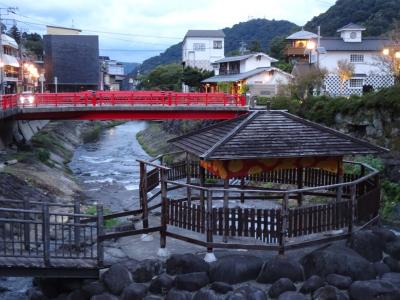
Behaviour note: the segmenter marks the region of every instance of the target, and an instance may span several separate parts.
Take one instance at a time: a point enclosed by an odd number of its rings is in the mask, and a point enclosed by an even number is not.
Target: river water
[[[81,186],[91,202],[100,203],[112,211],[118,211],[130,209],[134,207],[138,207],[139,169],[139,165],[136,159],[148,159],[149,157],[142,148],[136,139],[136,134],[146,128],[147,122],[128,122],[121,125],[105,130],[97,141],[81,145],[76,150],[69,166],[80,183]]]
[[[147,122],[128,122],[103,131],[97,141],[84,144],[77,148],[69,165],[70,168],[80,184],[87,198],[88,204],[101,203],[107,208],[112,211],[118,211],[139,207],[139,197],[138,193],[139,179],[139,166],[136,159],[148,159],[149,157],[142,148],[136,139],[136,134],[146,128]],[[25,292],[32,284],[32,278],[0,278],[0,299],[5,300],[19,300],[27,299]],[[2,287],[10,289],[4,293],[1,292]]]

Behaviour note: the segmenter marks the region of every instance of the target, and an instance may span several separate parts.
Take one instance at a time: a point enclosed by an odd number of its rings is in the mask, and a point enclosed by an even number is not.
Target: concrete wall
[[[45,120],[25,121],[18,121],[10,119],[0,120],[0,149],[4,149],[4,148],[9,146],[14,143],[25,143],[29,141],[33,136],[35,134],[41,130],[49,121]]]

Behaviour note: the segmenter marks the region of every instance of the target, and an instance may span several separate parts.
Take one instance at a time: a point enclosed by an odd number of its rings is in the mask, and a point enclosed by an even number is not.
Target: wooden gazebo
[[[156,168],[147,173],[146,162],[142,162],[141,201],[144,212],[148,210],[147,193],[161,182],[161,199],[162,213],[161,248],[165,247],[166,235],[207,247],[210,254],[213,248],[274,249],[281,251],[315,242],[347,237],[355,230],[378,219],[380,192],[378,171],[366,165],[343,161],[345,156],[383,153],[387,150],[285,112],[286,111],[255,111],[235,119],[222,122],[170,140],[176,146],[186,152],[186,161],[164,164],[148,163]],[[278,207],[266,208],[258,201],[275,199]],[[352,174],[345,172],[346,165],[352,165]],[[184,190],[180,194],[175,191],[173,196],[169,195],[172,190]],[[197,236],[202,233],[207,234],[204,240]],[[249,200],[254,207],[245,207]],[[221,208],[216,205],[217,201],[222,203]],[[233,206],[228,204],[235,200]]]

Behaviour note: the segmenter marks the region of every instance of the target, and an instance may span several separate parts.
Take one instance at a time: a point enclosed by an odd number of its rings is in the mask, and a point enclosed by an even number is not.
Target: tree
[[[350,80],[354,73],[355,68],[353,67],[355,66],[346,59],[342,59],[344,60],[339,60],[337,63],[337,73],[341,81],[341,93],[343,93],[343,91],[344,83],[349,80]]]
[[[24,32],[22,35],[22,43],[25,48],[33,53],[38,57],[41,57],[43,54],[43,43],[42,36],[36,33],[29,33]]]
[[[162,65],[156,68],[147,75],[140,78],[139,88],[146,90],[152,90],[175,91],[181,91],[182,75],[183,72],[181,64],[169,64],[167,65]]]
[[[297,65],[297,69],[294,70],[295,79],[293,85],[294,86],[290,86],[293,94],[298,98],[304,101],[308,98],[313,95],[314,90],[319,91],[324,81],[324,79],[327,73],[327,70],[323,68],[319,68],[313,65],[307,65],[302,65],[301,69]]]
[[[14,39],[17,43],[19,46],[21,42],[21,33],[17,27],[18,26],[14,25],[7,31],[7,35],[8,35]]]
[[[205,79],[213,76],[215,72],[200,69],[192,67],[186,67],[183,71],[182,78],[182,82],[184,83],[190,87],[196,88],[198,90],[201,86],[201,82]]]
[[[284,50],[287,44],[285,37],[281,36],[280,36],[273,38],[270,43],[269,54],[270,56],[279,60],[283,60],[285,59]]]
[[[262,48],[260,42],[257,40],[253,40],[252,42],[251,40],[250,46],[248,48],[249,51],[254,52],[262,52]]]

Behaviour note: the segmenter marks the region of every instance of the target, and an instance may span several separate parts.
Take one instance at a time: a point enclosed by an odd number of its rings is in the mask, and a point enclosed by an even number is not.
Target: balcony
[[[307,49],[304,47],[286,47],[284,51],[284,54],[287,56],[308,56]]]

